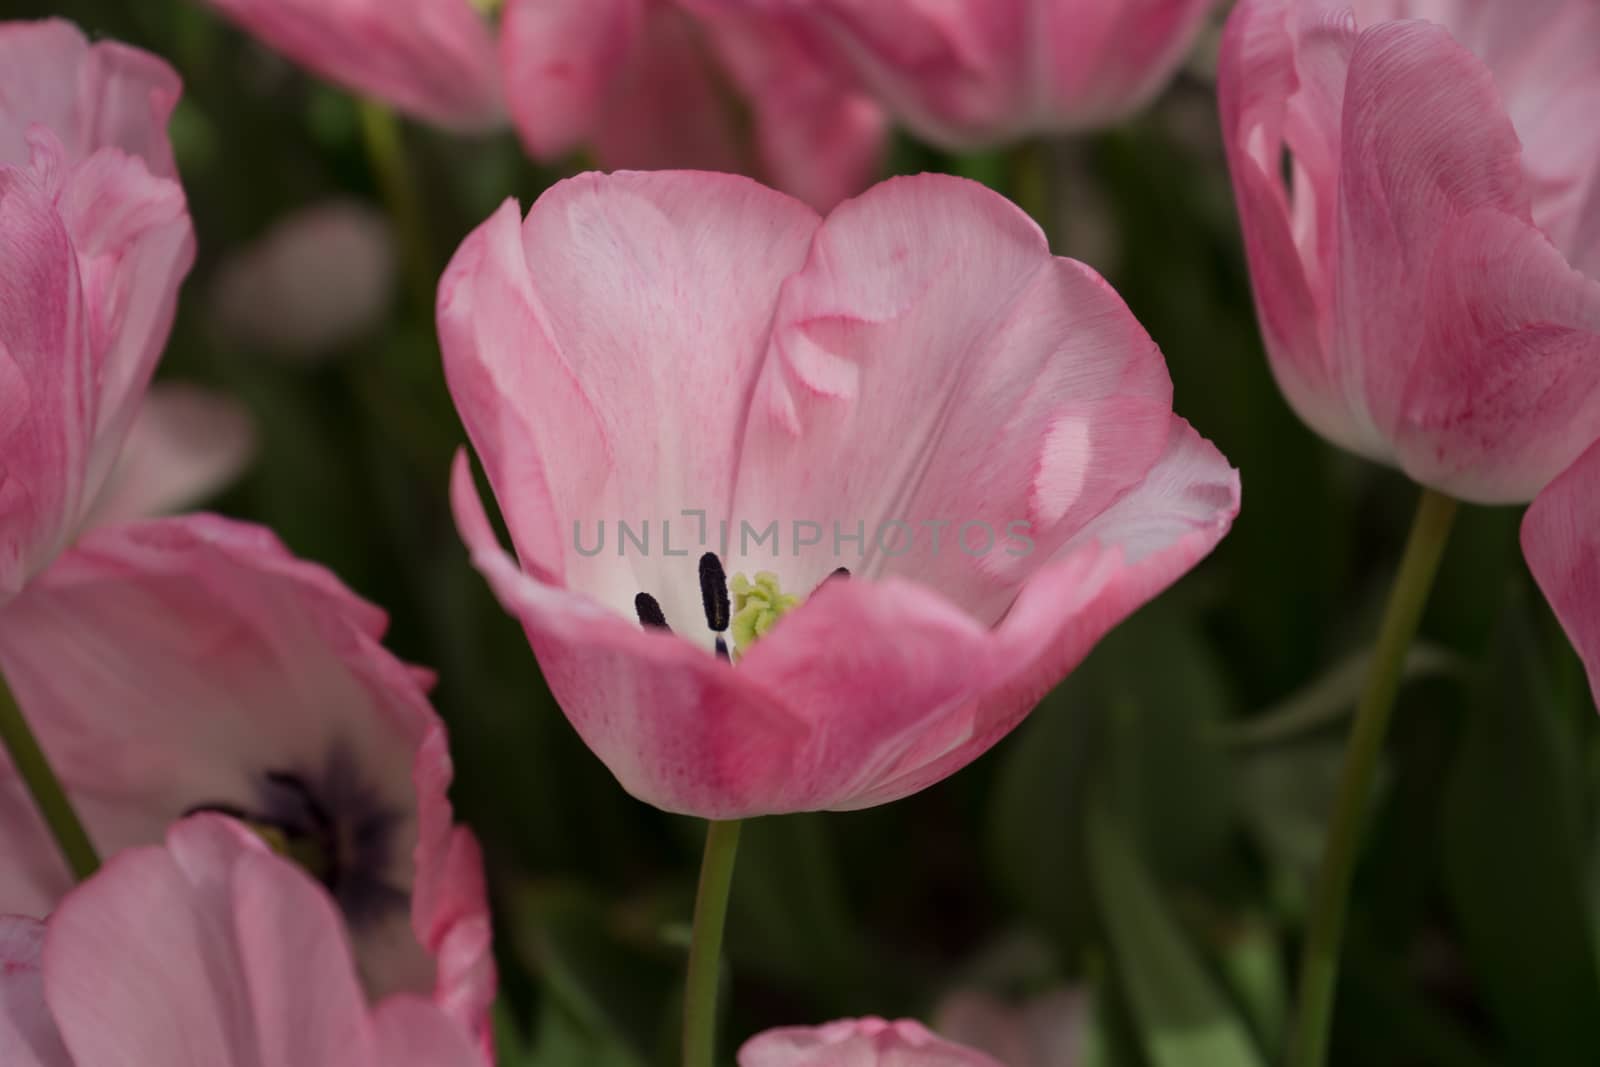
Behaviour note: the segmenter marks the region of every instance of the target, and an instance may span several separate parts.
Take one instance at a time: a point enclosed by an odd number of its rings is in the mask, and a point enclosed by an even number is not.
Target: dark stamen
[[[665,630],[671,629],[657,600],[648,593],[640,592],[635,596],[635,607],[640,622],[643,626]]]
[[[848,568],[842,566],[832,571],[825,581],[840,578],[851,578],[851,573]]]
[[[718,658],[724,661],[731,661],[731,658],[728,647],[724,639],[720,635],[715,638],[715,651]]]
[[[728,629],[731,613],[726,573],[720,560],[715,553],[707,552],[699,560],[699,573],[703,604],[708,626],[712,631],[720,633]]]

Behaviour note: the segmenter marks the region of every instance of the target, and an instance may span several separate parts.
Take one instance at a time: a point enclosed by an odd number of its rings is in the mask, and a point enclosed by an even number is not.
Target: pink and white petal
[[[747,1041],[738,1052],[738,1067],[1002,1067],[999,1063],[983,1053],[946,1041],[912,1020],[891,1021],[869,1018],[842,1020],[816,1027],[794,1027],[769,1030]]]
[[[159,1063],[219,1067],[259,1067],[260,1023],[252,1013],[250,991],[235,933],[232,864],[239,849],[252,847],[247,832],[217,817],[202,817],[173,832],[174,851],[156,846],[130,850],[110,860],[99,874],[66,897],[50,919],[44,954],[45,995],[74,1063],[117,1067]],[[307,973],[301,980],[313,985],[315,978]]]
[[[51,130],[65,146],[69,165],[81,162],[100,148],[116,148],[143,160],[154,174],[167,178],[176,174],[166,125],[181,93],[181,81],[169,65],[151,54],[113,42],[89,43],[77,26],[60,19],[0,23],[0,166],[25,164],[29,155],[27,140],[30,127],[37,123]]]
[[[12,916],[0,916],[0,1061],[11,1067],[73,1067],[44,997],[41,961],[46,927],[37,920]]]
[[[773,342],[747,421],[735,514],[758,524],[774,517],[867,528],[868,544],[860,559],[842,559],[818,546],[793,575],[808,589],[841,564],[868,578],[901,574],[935,588],[986,626],[1004,613],[1022,580],[1082,525],[1141,479],[1165,446],[1172,388],[1158,350],[1109,286],[1083,264],[1051,257],[1041,232],[1018,208],[974,182],[928,175],[889,181],[837,209],[818,232],[807,265],[786,284],[773,329]],[[999,539],[1025,525],[1041,553],[1006,552]],[[944,220],[934,232],[924,220]]]
[[[462,1029],[456,1025],[433,1003],[418,997],[398,995],[388,998],[376,1007],[374,1026],[378,1051],[374,1063],[383,1067],[481,1067],[485,1060]]]
[[[246,406],[219,391],[186,384],[157,384],[148,391],[112,473],[92,513],[90,524],[104,525],[185,510],[229,485],[244,469],[256,451],[256,427]]]
[[[506,516],[522,564],[541,581],[581,589],[632,621],[634,594],[659,589],[669,619],[701,616],[692,563],[685,580],[660,557],[585,556],[567,548],[574,525],[591,532],[600,521],[678,520],[684,507],[726,515],[735,471],[729,457],[765,347],[779,285],[800,263],[817,217],[802,204],[739,177],[689,172],[579,176],[546,191],[520,225],[514,204],[508,204],[464,243],[440,285],[439,326],[450,390]]]
[[[966,730],[973,701],[992,684],[1002,666],[983,626],[944,598],[901,578],[880,581],[829,581],[740,659],[736,672],[781,698],[807,732],[782,778],[770,780],[756,805],[739,816],[813,810],[851,810],[871,805],[883,782],[932,736]]]
[[[642,48],[646,0],[507,0],[501,21],[499,49],[513,121],[530,153],[540,160],[554,160],[584,143],[600,126],[614,92],[620,69]]]
[[[158,841],[170,821],[201,805],[251,809],[260,803],[263,774],[281,770],[316,779],[357,772],[373,800],[397,812],[390,869],[380,872],[389,884],[408,888],[414,881],[415,796],[411,778],[416,749],[434,720],[419,677],[376,644],[383,616],[318,567],[297,561],[265,530],[204,515],[96,529],[0,615],[0,665],[104,852]],[[396,922],[361,937],[363,965],[371,964],[380,994],[394,981],[403,988],[432,989],[433,965],[402,913]],[[31,902],[52,900],[66,890],[65,873],[32,822],[0,826],[8,853],[29,860],[9,865],[0,891]]]
[[[95,355],[94,447],[89,457],[88,487],[95,492],[110,473],[168,337],[176,310],[178,290],[194,261],[195,241],[184,195],[178,183],[153,176],[141,161],[114,151],[102,151],[75,170],[65,184],[58,205],[77,255],[92,351]]]
[[[1529,567],[1584,664],[1596,701],[1600,703],[1600,443],[1588,449],[1570,468],[1550,483],[1536,498],[1525,515],[1521,531],[1521,543]]]
[[[1108,631],[1192,569],[1226,535],[1240,507],[1240,478],[1218,451],[1175,415],[1164,455],[1141,483],[1079,531],[1026,585],[992,636],[993,652],[1007,668],[962,716],[948,718],[946,729],[927,731],[860,805],[883,804],[914,793],[971,763],[1017,726],[1059,680],[1077,666]]]
[[[1346,397],[1370,411],[1378,431],[1391,441],[1405,415],[1409,382],[1425,343],[1427,293],[1445,232],[1479,210],[1493,210],[1531,224],[1530,202],[1520,160],[1521,148],[1488,69],[1436,24],[1394,21],[1362,33],[1351,58],[1345,98],[1340,180],[1340,270],[1335,287],[1337,347]]]
[[[1416,363],[1399,399],[1396,439],[1402,466],[1417,481],[1479,503],[1519,503],[1531,499],[1600,434],[1600,283],[1573,270],[1543,233],[1527,222],[1494,210],[1480,210],[1452,225],[1439,241],[1425,302],[1425,327]]]
[[[343,923],[329,895],[292,864],[266,852],[257,851],[237,857],[232,885],[233,921],[252,1014],[257,1022],[261,1067],[378,1063],[365,995],[358,983]],[[173,835],[193,832],[182,824]]]
[[[275,49],[318,74],[354,92],[370,95],[424,120],[468,132],[492,127],[503,121],[503,102],[495,42],[489,24],[469,0],[208,0],[212,6]]]
[[[632,796],[668,811],[719,820],[766,810],[767,798],[793,776],[795,755],[808,732],[785,707],[784,695],[761,688],[752,671],[730,669],[704,649],[676,635],[643,628],[583,594],[548,585],[521,571],[499,546],[485,516],[464,456],[458,456],[451,489],[456,521],[476,567],[484,576],[504,608],[522,622],[549,686],[578,734]]]
[[[0,265],[10,298],[0,303],[0,604],[15,594],[61,548],[84,502],[86,473],[93,431],[93,393],[97,371],[76,257],[67,230],[54,207],[62,165],[60,146],[52,141],[40,141],[30,170],[0,170]]]

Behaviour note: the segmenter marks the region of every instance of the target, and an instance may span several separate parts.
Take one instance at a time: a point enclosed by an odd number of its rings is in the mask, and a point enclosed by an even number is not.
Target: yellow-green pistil
[[[743,652],[755,641],[769,632],[779,619],[799,606],[802,598],[782,593],[777,575],[763,571],[756,574],[753,583],[741,573],[734,576],[729,586],[733,601],[733,614],[730,624],[730,632],[737,652]]]

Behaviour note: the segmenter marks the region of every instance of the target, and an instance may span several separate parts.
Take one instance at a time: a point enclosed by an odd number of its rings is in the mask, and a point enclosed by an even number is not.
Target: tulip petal
[[[255,453],[255,427],[246,407],[224,394],[190,385],[158,384],[150,388],[89,522],[102,525],[185,510],[233,482]]]
[[[1543,490],[1526,512],[1521,531],[1521,544],[1531,571],[1584,664],[1595,699],[1600,703],[1600,443],[1590,448],[1568,469]]]
[[[1002,1067],[987,1055],[946,1041],[912,1020],[889,1022],[875,1017],[837,1021],[817,1027],[795,1027],[770,1030],[747,1041],[738,1052],[738,1067]]]
[[[371,95],[420,118],[463,131],[493,127],[504,118],[495,43],[487,22],[468,0],[208,0],[213,7],[295,61],[354,92]]]
[[[52,131],[63,145],[69,164],[80,162],[100,148],[114,147],[143,160],[154,175],[172,178],[176,173],[166,127],[181,92],[180,80],[170,66],[156,56],[113,42],[90,43],[76,26],[60,19],[0,23],[0,166],[25,164],[29,158],[28,133],[35,123]]]
[[[474,1048],[463,1031],[451,1025],[444,1015],[432,1003],[416,997],[397,995],[385,1000],[377,1009],[374,1023],[377,1041],[376,1067],[482,1067],[485,1060]]]
[[[755,393],[746,429],[735,514],[754,523],[802,521],[867,531],[865,550],[840,556],[836,534],[798,564],[785,562],[785,577],[808,589],[840,565],[863,577],[905,575],[937,590],[986,625],[1007,610],[1019,584],[1078,529],[1140,481],[1166,445],[1172,390],[1160,353],[1110,287],[1083,264],[1051,257],[1041,232],[1018,208],[973,182],[931,175],[889,181],[835,211],[817,233],[806,267],[787,283],[774,323],[772,349]],[[1008,533],[1031,536],[1031,550]],[[944,220],[928,232],[926,218]]]
[[[45,926],[36,920],[0,915],[0,1061],[11,1067],[73,1067],[44,998],[41,960],[45,935]]]
[[[74,1063],[134,1066],[149,1063],[255,1067],[252,1054],[260,1039],[236,937],[230,860],[239,848],[253,847],[244,831],[208,816],[173,832],[174,851],[152,847],[130,851],[109,861],[101,873],[66,898],[50,919],[44,958],[45,994]]]
[[[1079,664],[1110,629],[1157,595],[1208,555],[1229,529],[1241,503],[1239,476],[1214,447],[1174,415],[1164,454],[1142,482],[1080,531],[1025,586],[990,640],[1005,669],[992,680],[989,690],[961,715],[946,718],[941,729],[930,729],[870,791],[857,799],[857,807],[883,803],[914,793],[970,763],[1016,727],[1056,683]]]

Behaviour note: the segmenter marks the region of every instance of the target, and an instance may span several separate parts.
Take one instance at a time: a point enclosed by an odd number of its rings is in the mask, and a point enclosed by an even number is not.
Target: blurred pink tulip
[[[691,168],[751,173],[824,210],[869,186],[880,168],[886,125],[879,108],[828,65],[790,18],[713,4],[693,15],[681,0],[508,0],[502,27],[502,56],[513,117],[528,149],[538,159],[554,159],[586,143],[603,170]],[[728,88],[742,93],[746,117]],[[744,130],[753,123],[754,146]]]
[[[440,286],[439,327],[451,392],[510,529],[521,566],[498,546],[461,457],[454,488],[458,525],[503,605],[522,620],[549,684],[578,732],[632,795],[670,811],[721,819],[786,811],[864,808],[912,794],[965,766],[1009,732],[1112,626],[1194,566],[1227,531],[1240,503],[1237,473],[1171,409],[1171,385],[1160,352],[1109,286],[1083,264],[1051,256],[1041,231],[1016,207],[978,184],[943,176],[894,179],[841,206],[824,220],[799,202],[735,176],[675,172],[579,176],[545,192],[526,218],[509,202],[462,245]],[[590,549],[601,522],[653,526],[652,550]],[[767,583],[742,595],[735,570]],[[712,651],[732,639],[737,666]]]
[[[950,995],[940,1004],[933,1021],[938,1032],[951,1040],[985,1052],[1008,1067],[1073,1067],[1083,1061],[1089,1003],[1085,994],[1074,990],[1059,989],[1032,997],[1022,1004],[1013,1006],[985,993],[965,990]]]
[[[876,1017],[838,1021],[814,1028],[798,1027],[770,1030],[746,1042],[738,1053],[738,1067],[922,1067],[1018,1067],[998,1062],[983,1053],[945,1040],[912,1020],[890,1022]]]
[[[206,0],[212,6],[296,62],[354,92],[374,97],[421,119],[466,132],[492,127],[503,121],[504,111],[492,27],[470,0]]]
[[[156,58],[113,43],[90,45],[78,30],[62,21],[0,23],[0,277],[5,279],[7,299],[0,299],[0,604],[4,604],[68,544],[92,510],[130,428],[171,325],[179,284],[193,262],[193,239],[183,191],[175,180],[165,126],[181,88],[175,74]]]
[[[407,994],[388,996],[369,1008],[361,990],[334,900],[292,864],[274,855],[255,836],[223,817],[204,814],[177,824],[163,845],[130,849],[69,894],[47,922],[0,917],[0,1057],[7,1067],[177,1067],[481,1067],[485,1061],[475,1039],[432,1001]]]
[[[1520,540],[1530,569],[1584,663],[1595,701],[1600,704],[1600,442],[1588,449],[1572,467],[1550,483],[1533,502],[1524,519]]]
[[[1600,434],[1600,122],[1600,6],[1589,0],[1537,0],[1512,5],[1452,0],[1242,0],[1229,21],[1219,71],[1222,120],[1262,327],[1275,375],[1290,402],[1309,425],[1336,444],[1403,470],[1415,481],[1464,499],[1495,504],[1529,500]]]
[[[244,405],[223,393],[193,385],[164,382],[154,384],[147,394],[111,474],[94,507],[90,524],[100,525],[173,513],[192,507],[230,484],[253,458],[256,446],[255,425]]]
[[[1140,108],[1169,80],[1216,0],[890,0],[693,0],[703,7],[765,11],[791,17],[840,66],[849,70],[890,112],[923,138],[954,151],[999,144],[1031,136],[1065,133],[1110,125]]]
[[[230,256],[218,269],[212,292],[212,315],[219,334],[228,342],[294,359],[315,360],[375,330],[392,307],[397,270],[395,242],[386,217],[376,209],[356,201],[333,200],[302,208],[274,224],[260,240]]]
[[[454,827],[446,793],[452,771],[440,726],[425,697],[426,676],[394,659],[379,644],[386,619],[321,568],[296,560],[264,529],[199,515],[93,529],[0,614],[0,667],[103,855],[158,842],[174,820],[201,809],[233,815],[261,830],[320,876],[345,918],[361,972],[374,996],[400,991],[432,994],[465,1026],[481,1032],[494,985],[486,899],[477,847],[468,830]],[[6,761],[0,757],[0,912],[44,917],[72,885],[67,870]]]

